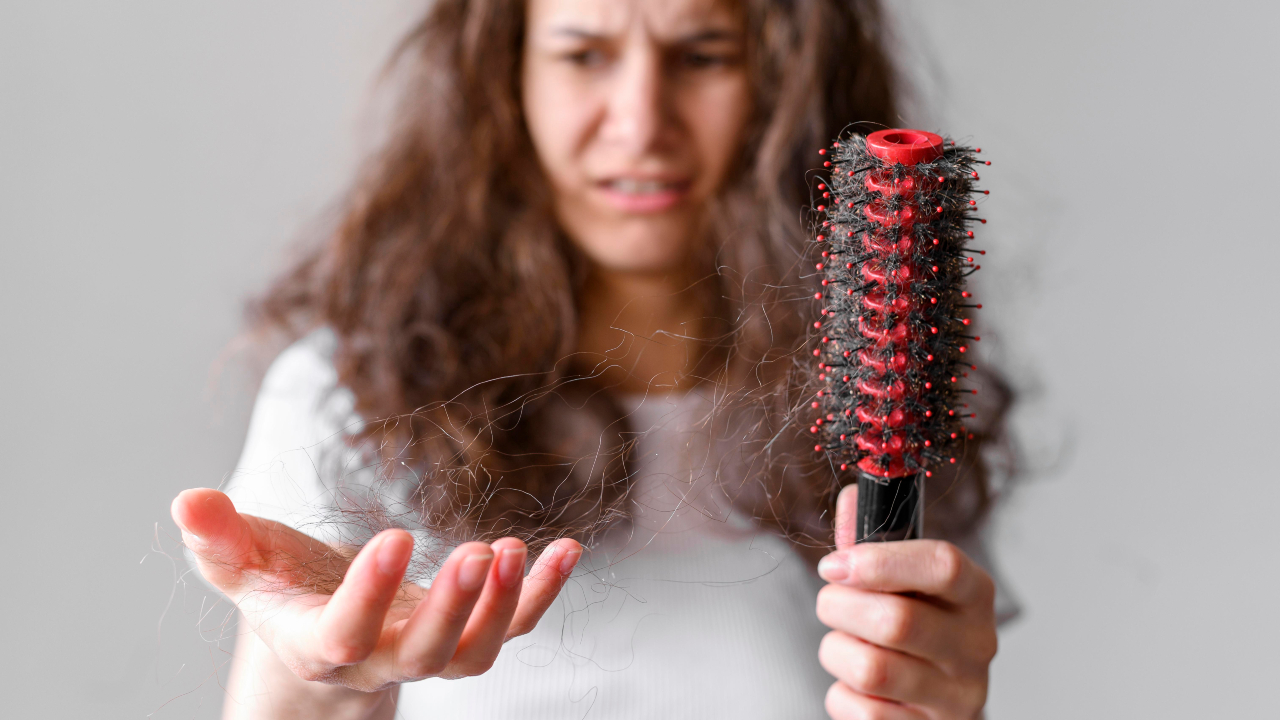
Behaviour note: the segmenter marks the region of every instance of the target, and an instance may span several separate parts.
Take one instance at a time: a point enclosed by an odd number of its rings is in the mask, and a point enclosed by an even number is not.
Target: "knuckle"
[[[365,659],[370,651],[356,643],[346,642],[330,639],[323,642],[321,650],[322,659],[327,663],[333,666],[341,666],[353,664]]]
[[[891,573],[891,558],[884,552],[884,548],[878,547],[880,543],[859,546],[859,549],[866,548],[856,562],[852,563],[857,579],[872,584],[879,582]]]
[[[432,657],[416,657],[400,663],[400,669],[409,679],[418,680],[438,676],[444,673],[448,665],[447,661]]]
[[[521,621],[511,625],[506,635],[506,640],[509,640],[526,635],[534,629],[535,624],[527,621]]]
[[[494,657],[486,657],[482,658],[475,658],[455,663],[455,668],[458,674],[465,677],[472,677],[481,675],[489,671],[492,667],[496,658]]]
[[[888,664],[882,655],[867,648],[863,648],[855,653],[856,659],[850,673],[854,688],[867,694],[878,695],[887,689],[890,679]]]
[[[997,634],[993,629],[982,633],[976,644],[980,659],[984,666],[989,665],[998,653],[999,643]]]
[[[946,589],[955,589],[963,579],[966,564],[964,554],[954,545],[944,542],[938,544],[934,552],[933,563],[935,576],[940,586]]]
[[[816,603],[816,616],[825,624],[831,624],[827,621],[834,620],[837,614],[836,607],[838,603],[839,592],[845,589],[834,585],[826,585],[818,592]]]
[[[292,663],[287,666],[296,676],[305,681],[310,682],[327,682],[332,678],[334,673],[333,669],[326,669],[315,665],[298,663]]]
[[[441,623],[448,627],[461,627],[465,625],[469,619],[470,615],[470,609],[465,607],[449,604],[440,607],[434,608],[434,612]]]
[[[829,671],[834,670],[837,665],[836,660],[837,646],[841,640],[837,631],[832,631],[825,634],[820,643],[818,653],[819,661],[822,666]]]
[[[960,688],[959,695],[959,702],[960,706],[966,709],[975,712],[982,709],[986,703],[988,692],[986,680],[979,682],[966,683]]]
[[[847,692],[840,682],[835,682],[829,688],[824,699],[824,708],[828,714],[835,720],[842,720],[851,717],[845,710],[844,694]]]
[[[890,720],[891,718],[889,711],[878,706],[863,708],[857,720]]]
[[[914,612],[898,603],[886,603],[882,606],[880,621],[884,641],[891,645],[901,645],[908,644],[914,637],[920,621]]]
[[[321,673],[309,667],[302,667],[293,670],[294,674],[301,679],[308,682],[317,682],[321,677]]]

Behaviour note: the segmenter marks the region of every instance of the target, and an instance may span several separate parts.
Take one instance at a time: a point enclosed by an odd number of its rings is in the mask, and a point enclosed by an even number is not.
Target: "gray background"
[[[1277,154],[1277,3],[943,1],[896,2],[922,101],[906,120],[972,136],[990,159],[985,300],[995,332],[987,346],[1028,392],[1016,422],[1036,476],[1009,497],[993,533],[996,554],[1026,611],[1005,632],[993,672],[990,718],[1275,717],[1280,634],[1273,607],[1279,586],[1273,509],[1280,497],[1272,468],[1280,387],[1276,374]],[[417,12],[417,1],[10,2],[0,4],[0,436],[3,466],[0,656],[0,713],[6,717],[207,718],[216,716],[225,645],[216,644],[225,610],[181,573],[166,506],[183,487],[218,484],[234,462],[247,418],[252,372],[215,366],[240,328],[241,299],[259,287],[325,209],[372,140],[372,83],[387,50]]]

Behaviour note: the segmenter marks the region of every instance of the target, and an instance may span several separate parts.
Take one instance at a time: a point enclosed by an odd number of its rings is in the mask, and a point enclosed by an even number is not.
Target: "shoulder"
[[[296,341],[277,356],[263,378],[259,396],[289,396],[299,398],[306,396],[317,396],[337,387],[338,376],[333,363],[333,357],[336,346],[336,337],[331,329],[321,328]]]
[[[354,396],[340,384],[333,360],[336,343],[335,333],[326,328],[314,331],[290,346],[275,359],[264,376],[255,404],[250,426],[249,440],[262,433],[274,434],[281,433],[289,435],[291,440],[305,444],[316,443],[359,422],[354,407]]]

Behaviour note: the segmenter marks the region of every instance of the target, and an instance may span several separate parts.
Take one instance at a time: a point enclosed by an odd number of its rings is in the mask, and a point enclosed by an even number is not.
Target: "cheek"
[[[749,86],[744,76],[725,79],[712,87],[703,89],[686,103],[685,117],[701,158],[702,170],[700,183],[705,193],[711,194],[721,186],[738,153],[750,110]]]
[[[523,85],[523,108],[527,126],[535,151],[544,170],[553,184],[562,187],[573,182],[581,175],[577,162],[583,140],[590,122],[591,112],[590,100],[568,82],[558,80],[548,71],[535,69],[526,72]]]

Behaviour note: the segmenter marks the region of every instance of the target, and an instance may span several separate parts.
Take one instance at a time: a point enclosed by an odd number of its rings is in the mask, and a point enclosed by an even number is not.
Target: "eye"
[[[606,60],[605,53],[598,49],[593,48],[589,48],[566,53],[562,56],[565,61],[573,65],[584,68],[594,68],[602,66]]]
[[[691,52],[684,53],[682,61],[685,66],[696,69],[719,67],[729,64],[730,59],[727,55],[701,52]]]

